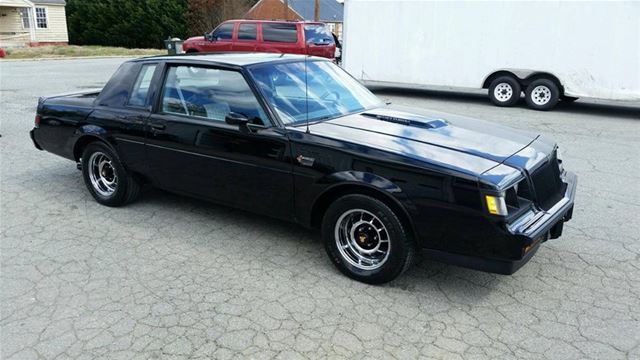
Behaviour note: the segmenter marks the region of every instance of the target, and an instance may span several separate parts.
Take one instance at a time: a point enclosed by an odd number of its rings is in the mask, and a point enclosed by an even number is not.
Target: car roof
[[[296,20],[283,20],[273,19],[269,20],[255,19],[232,19],[224,21],[224,23],[235,22],[239,22],[262,23],[287,23],[296,24],[300,23],[302,24],[321,25],[326,25],[326,23],[319,21]]]
[[[160,61],[191,60],[199,62],[208,62],[236,66],[246,66],[263,63],[278,62],[302,61],[306,58],[309,60],[317,60],[330,61],[326,58],[294,54],[268,53],[245,52],[221,52],[219,53],[195,53],[175,55],[163,55],[136,59],[132,62]]]

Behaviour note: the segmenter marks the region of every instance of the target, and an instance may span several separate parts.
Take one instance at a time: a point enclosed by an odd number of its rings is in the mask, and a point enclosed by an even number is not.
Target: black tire
[[[497,78],[492,81],[489,87],[489,92],[488,94],[491,101],[495,106],[507,107],[516,105],[520,99],[522,90],[519,81],[511,76],[505,75]]]
[[[542,78],[533,81],[528,85],[525,94],[525,99],[527,104],[531,109],[545,111],[554,108],[557,104],[560,98],[560,92],[558,87],[554,81]]]
[[[334,201],[327,210],[324,216],[322,224],[322,234],[326,251],[332,261],[341,272],[351,278],[368,284],[380,284],[388,282],[396,278],[412,265],[415,257],[415,245],[399,218],[386,204],[374,198],[359,194],[343,196]],[[383,231],[376,233],[380,235],[387,231],[387,236],[382,235],[381,238],[385,237],[389,242],[380,242],[379,249],[388,250],[385,261],[380,261],[375,269],[363,269],[353,264],[339,247],[336,237],[336,224],[350,212],[355,213],[362,210],[377,217],[375,224],[379,227],[378,220],[383,226]],[[364,241],[360,234],[359,240],[353,242]],[[353,234],[360,228],[356,227]]]
[[[137,198],[140,192],[140,184],[134,176],[125,169],[115,152],[107,145],[99,141],[95,141],[87,145],[82,154],[82,171],[85,184],[90,193],[98,203],[108,206],[115,207],[124,205],[133,201]],[[94,153],[96,157],[103,156],[110,161],[109,170],[109,174],[115,174],[115,183],[113,192],[109,194],[105,194],[104,182],[102,188],[92,182],[92,174],[97,175],[95,170],[91,170]]]

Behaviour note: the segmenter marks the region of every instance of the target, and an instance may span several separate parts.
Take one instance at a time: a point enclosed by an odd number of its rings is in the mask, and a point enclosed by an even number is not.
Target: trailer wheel
[[[525,94],[525,98],[528,106],[533,109],[538,110],[543,110],[543,111],[552,109],[558,102],[560,97],[560,93],[558,87],[554,81],[542,78],[532,81],[527,87]]]
[[[511,76],[500,76],[491,82],[489,89],[489,97],[493,104],[504,107],[513,106],[519,101],[521,93],[521,87],[518,80]]]

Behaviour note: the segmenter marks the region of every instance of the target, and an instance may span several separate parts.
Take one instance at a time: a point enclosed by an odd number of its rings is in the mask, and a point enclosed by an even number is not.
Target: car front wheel
[[[365,195],[354,194],[344,196],[333,202],[325,214],[322,225],[322,231],[326,250],[329,256],[338,269],[346,275],[359,281],[372,284],[380,284],[393,280],[410,267],[415,255],[415,247],[398,216],[384,202]]]
[[[83,152],[82,157],[82,170],[85,183],[90,193],[98,203],[109,206],[120,206],[132,201],[138,196],[140,189],[140,185],[132,175],[124,168],[117,155],[110,147],[101,142],[93,142],[88,145]]]

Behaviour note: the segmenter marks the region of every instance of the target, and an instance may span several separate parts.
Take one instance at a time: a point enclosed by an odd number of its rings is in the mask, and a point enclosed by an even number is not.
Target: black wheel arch
[[[97,142],[101,142],[108,146],[113,152],[117,154],[116,148],[109,141],[102,137],[94,134],[83,134],[75,141],[73,149],[73,156],[75,161],[78,162],[80,159],[84,150],[90,143]]]
[[[310,226],[313,228],[320,228],[324,215],[332,202],[345,195],[356,194],[366,195],[376,199],[382,202],[386,205],[395,213],[402,223],[411,239],[417,244],[420,245],[419,239],[409,212],[407,208],[412,206],[409,204],[403,204],[403,202],[392,194],[376,187],[365,183],[351,182],[345,182],[332,185],[323,191],[316,199],[311,207],[310,216]]]
[[[508,76],[512,77],[517,80],[520,84],[523,90],[532,82],[538,79],[547,79],[553,81],[558,87],[561,96],[565,95],[564,94],[564,88],[559,78],[553,74],[549,72],[539,71],[532,71],[525,77],[518,76],[517,74],[512,71],[506,70],[500,70],[492,73],[486,77],[481,88],[488,89],[492,81],[499,77],[504,76]]]
[[[496,79],[502,76],[508,76],[512,77],[517,81],[521,83],[522,79],[517,76],[517,75],[510,71],[505,70],[501,70],[493,73],[486,77],[483,83],[482,88],[484,89],[488,89],[492,82]]]
[[[546,79],[551,81],[555,83],[558,88],[560,92],[560,96],[564,96],[564,88],[559,78],[551,73],[543,72],[536,72],[526,77],[526,78],[521,81],[523,88],[525,88],[534,81],[540,79]]]

